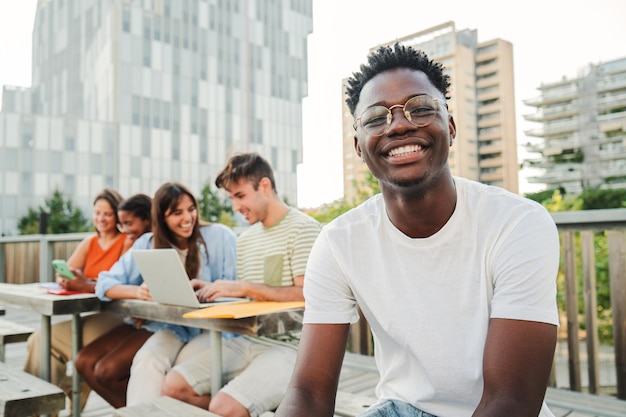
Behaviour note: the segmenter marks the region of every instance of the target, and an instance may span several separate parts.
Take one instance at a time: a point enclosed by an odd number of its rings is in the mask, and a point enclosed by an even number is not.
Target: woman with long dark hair
[[[197,278],[205,281],[232,280],[236,279],[236,236],[231,229],[220,224],[203,223],[198,216],[198,203],[192,193],[182,184],[171,182],[161,186],[154,195],[152,206],[152,233],[146,233],[136,241],[131,250],[120,259],[109,271],[101,273],[96,288],[96,293],[101,300],[106,301],[131,298],[147,300],[151,300],[149,288],[145,284],[132,254],[133,249],[174,248],[178,253],[190,279]],[[141,403],[160,395],[162,382],[166,373],[177,359],[197,352],[187,352],[184,348],[188,341],[200,333],[200,329],[146,320],[133,324],[153,333],[143,345],[132,360],[132,368],[128,365],[131,371],[126,394],[126,406]]]

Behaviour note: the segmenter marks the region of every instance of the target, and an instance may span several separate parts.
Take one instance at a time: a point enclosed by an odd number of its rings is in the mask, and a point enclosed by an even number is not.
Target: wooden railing
[[[612,313],[614,370],[616,375],[616,396],[621,399],[626,399],[626,209],[610,209],[551,213],[558,227],[561,239],[561,274],[565,284],[562,292],[565,299],[565,310],[562,314],[565,323],[560,332],[566,340],[568,355],[567,363],[570,389],[577,391],[587,390],[590,394],[601,392],[599,373],[599,337],[598,333],[596,263],[607,262],[609,271],[611,309]],[[65,234],[61,235],[35,235],[0,238],[0,282],[22,283],[53,280],[53,274],[50,261],[55,258],[68,258],[76,245],[88,234]],[[349,351],[369,355],[373,355],[373,345],[368,325],[364,319],[352,326],[349,344]],[[607,239],[608,259],[596,259],[593,235],[597,233],[604,233]],[[587,387],[582,385],[581,339],[586,347],[588,382]],[[584,315],[581,316],[578,300],[582,293]],[[555,385],[556,364],[553,371],[552,385]],[[581,330],[580,316],[584,318],[584,330]]]
[[[71,255],[75,248],[89,233],[73,233],[69,234],[39,234],[10,237],[0,237],[0,283],[27,283],[52,281],[54,276],[51,264],[52,259],[67,259]]]
[[[567,340],[567,363],[569,379],[569,388],[574,391],[586,391],[593,394],[608,390],[601,390],[599,374],[600,368],[596,288],[596,262],[607,261],[609,266],[610,288],[613,334],[613,365],[616,375],[616,396],[621,399],[626,399],[626,209],[610,209],[551,213],[558,228],[561,240],[561,266],[560,275],[564,281],[565,310],[562,314],[562,322],[566,323],[560,330],[559,334]],[[373,344],[367,322],[361,317],[360,321],[352,325],[349,342],[348,351],[368,355],[373,355]],[[594,238],[595,233],[605,233],[608,245],[608,259],[595,259]],[[581,376],[581,339],[586,347],[586,358],[588,377],[588,385],[583,387]],[[584,330],[581,331],[579,297],[581,293],[584,301]],[[556,360],[551,379],[551,386],[556,386]],[[582,278],[580,275],[577,271],[582,271]],[[579,281],[583,281],[580,289]]]

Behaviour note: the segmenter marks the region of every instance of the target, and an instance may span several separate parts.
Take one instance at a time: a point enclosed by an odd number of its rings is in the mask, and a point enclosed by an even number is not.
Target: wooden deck
[[[580,396],[571,397],[567,395],[572,393],[562,389],[549,389],[546,401],[551,404],[551,410],[559,417],[626,416],[626,401],[616,402],[611,396],[584,396],[585,403],[580,405]],[[375,396],[374,391],[377,380],[377,375],[372,357],[348,353],[345,360],[339,385],[340,391],[371,397]],[[112,416],[113,408],[93,391],[89,398],[85,409],[81,415],[85,417],[97,417]],[[6,363],[17,370],[22,368],[26,355],[26,342],[7,344],[6,351]],[[35,328],[40,326],[40,319],[39,315],[7,307],[4,319]],[[610,411],[603,413],[593,409],[599,404],[592,400],[599,399],[602,407],[609,406],[614,407],[614,414]],[[64,319],[61,315],[53,318],[53,322]],[[68,410],[61,412],[60,417],[68,416]],[[586,402],[587,397],[591,397],[591,400]],[[588,411],[575,411],[582,409]]]

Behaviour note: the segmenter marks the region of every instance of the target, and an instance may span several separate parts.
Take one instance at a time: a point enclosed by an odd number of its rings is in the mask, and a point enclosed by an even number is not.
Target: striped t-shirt
[[[295,208],[290,207],[288,212],[279,222],[272,226],[264,227],[261,221],[251,226],[239,236],[237,243],[237,279],[274,286],[294,286],[293,278],[304,274],[310,250],[321,229],[321,225],[316,220]]]

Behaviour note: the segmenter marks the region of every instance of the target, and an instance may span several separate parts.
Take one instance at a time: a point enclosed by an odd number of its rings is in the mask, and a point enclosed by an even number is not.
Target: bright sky
[[[537,87],[543,82],[557,81],[563,76],[572,77],[589,64],[626,57],[626,1],[622,0],[527,0],[523,1],[475,0],[418,1],[414,0],[313,0],[314,31],[309,37],[309,96],[304,100],[303,121],[304,160],[298,171],[298,207],[314,207],[342,197],[341,100],[341,80],[358,69],[371,47],[453,20],[458,30],[477,29],[479,42],[499,38],[512,42],[514,51],[515,85],[518,137],[518,143],[528,142],[522,131],[538,126],[524,121],[522,116],[534,110],[523,105],[522,100],[538,96]],[[0,85],[31,86],[31,36],[37,0],[0,0]],[[531,190],[521,181],[522,192]]]

